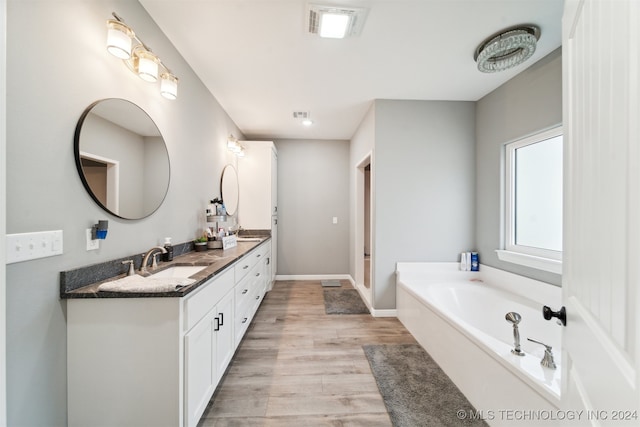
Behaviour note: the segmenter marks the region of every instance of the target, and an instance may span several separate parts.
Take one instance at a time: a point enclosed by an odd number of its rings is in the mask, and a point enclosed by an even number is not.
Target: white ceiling
[[[141,3],[241,130],[247,138],[351,139],[373,99],[433,100],[477,100],[561,45],[562,0],[344,0],[318,1],[314,3],[368,8],[366,21],[360,35],[341,40],[320,38],[306,32],[306,0],[140,0]],[[487,37],[507,27],[523,23],[536,24],[542,29],[536,53],[529,61],[511,70],[495,74],[480,74],[473,59],[475,48]],[[314,125],[306,128],[293,118],[293,111],[310,111]]]

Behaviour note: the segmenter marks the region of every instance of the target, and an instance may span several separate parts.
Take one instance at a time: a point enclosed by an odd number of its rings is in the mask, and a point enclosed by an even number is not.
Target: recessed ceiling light
[[[307,9],[308,25],[308,32],[326,38],[344,38],[348,36],[359,34],[363,26],[367,11],[367,9],[361,8],[352,8],[337,6],[325,6],[309,4]]]
[[[313,123],[313,121],[309,119],[306,119],[302,121],[302,124],[305,126],[311,126]]]

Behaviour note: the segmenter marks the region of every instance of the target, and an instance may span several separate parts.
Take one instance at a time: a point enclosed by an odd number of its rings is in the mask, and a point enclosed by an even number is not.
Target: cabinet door
[[[277,200],[277,154],[274,146],[271,152],[270,174],[271,176],[270,188],[271,206],[271,215],[278,215]]]
[[[185,415],[187,427],[196,426],[208,403],[215,389],[217,380],[217,373],[215,372],[216,362],[215,342],[218,319],[214,315],[216,310],[212,310],[189,332],[185,336]]]
[[[272,287],[272,258],[271,251],[268,251],[263,262],[263,274],[264,288],[264,292],[270,291]]]
[[[235,349],[234,344],[234,316],[233,312],[234,306],[234,290],[232,290],[217,304],[216,309],[218,321],[218,329],[216,333],[216,385],[222,376],[233,355]]]

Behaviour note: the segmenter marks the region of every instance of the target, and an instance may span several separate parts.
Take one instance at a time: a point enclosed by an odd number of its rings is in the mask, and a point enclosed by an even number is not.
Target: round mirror
[[[124,219],[139,219],[148,216],[160,207],[168,190],[170,175],[169,157],[164,140],[153,120],[140,107],[126,100],[113,98],[98,101],[90,105],[84,112],[80,118],[75,131],[74,146],[76,165],[81,179],[86,189],[97,204],[110,213]]]
[[[239,185],[237,171],[233,166],[229,164],[223,170],[220,188],[221,196],[225,206],[228,215],[233,215],[237,212],[239,197]]]

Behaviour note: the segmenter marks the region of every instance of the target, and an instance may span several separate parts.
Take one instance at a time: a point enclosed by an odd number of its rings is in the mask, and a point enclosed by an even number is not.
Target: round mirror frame
[[[228,215],[233,215],[237,212],[239,201],[239,180],[237,171],[233,165],[229,164],[224,167],[221,178],[220,185],[220,193]],[[230,192],[224,190],[229,190],[233,191],[235,188],[235,194],[227,194]]]
[[[169,188],[170,178],[170,161],[165,141],[156,124],[146,111],[134,103],[125,99],[117,98],[106,98],[94,102],[87,107],[79,118],[74,135],[74,154],[77,170],[84,187],[95,203],[107,212],[122,219],[135,220],[146,218],[155,212],[163,203]],[[167,177],[166,186],[162,195],[154,205],[145,211],[139,216],[124,216],[119,213],[114,212],[106,206],[94,192],[85,174],[82,162],[81,137],[83,127],[87,118],[94,108],[106,101],[122,101],[140,110],[149,120],[148,126],[153,125],[163,143],[167,163],[166,172]]]

